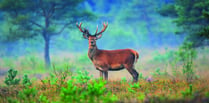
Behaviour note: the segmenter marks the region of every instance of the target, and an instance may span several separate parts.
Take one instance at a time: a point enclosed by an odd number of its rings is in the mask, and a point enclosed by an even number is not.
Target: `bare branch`
[[[32,24],[37,26],[43,29],[44,27],[41,25],[31,20],[30,21]]]
[[[73,23],[71,22],[67,23],[59,30],[60,31],[56,33],[52,33],[52,35],[57,35],[61,33],[65,30],[65,28],[71,24]]]
[[[49,16],[48,14],[49,18],[52,17],[55,11],[55,8],[56,4],[52,4],[52,6],[49,11]]]
[[[46,17],[46,10],[44,9],[42,0],[39,0],[39,5],[42,11],[44,17],[45,15]]]

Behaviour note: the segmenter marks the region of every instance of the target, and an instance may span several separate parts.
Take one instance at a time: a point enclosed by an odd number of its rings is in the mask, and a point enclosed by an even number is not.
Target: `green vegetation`
[[[100,78],[97,79],[93,77],[91,73],[79,67],[79,69],[75,69],[71,70],[78,64],[69,65],[56,63],[46,77],[42,77],[41,79],[29,79],[34,73],[33,71],[28,75],[25,74],[26,71],[16,71],[20,75],[24,75],[20,82],[16,84],[14,89],[13,86],[0,85],[0,98],[3,103],[31,103],[35,102],[52,103],[58,102],[59,103],[73,102],[76,103],[97,103],[99,102],[104,103],[127,102],[137,102],[141,103],[146,102],[150,103],[157,102],[175,102],[179,101],[186,102],[196,101],[197,102],[201,102],[208,98],[208,85],[207,78],[203,77],[198,79],[194,79],[195,73],[194,66],[190,61],[196,62],[197,61],[195,55],[197,54],[190,52],[194,49],[190,49],[186,47],[179,48],[177,51],[166,49],[165,54],[155,54],[154,58],[152,58],[151,62],[152,66],[154,60],[155,64],[164,63],[159,66],[163,66],[158,68],[154,72],[152,70],[148,73],[153,74],[150,81],[146,80],[149,79],[146,74],[140,72],[140,80],[136,83],[131,83],[131,81],[124,77],[120,80],[114,81],[111,78],[109,81],[105,81]],[[168,63],[174,64],[173,60],[175,61],[175,65],[179,74],[174,75],[172,71],[168,72],[174,67],[167,67],[167,71],[161,69]],[[186,73],[193,75],[192,81],[187,81],[187,77]],[[86,62],[81,62],[82,67],[87,67]],[[183,73],[185,67],[190,67],[187,72]],[[176,58],[170,58],[170,56],[164,56],[166,55],[170,55],[174,54]],[[33,69],[39,69],[31,67],[29,71]],[[17,79],[17,73],[13,80]],[[32,64],[28,63],[27,67]],[[189,69],[193,69],[191,73]],[[45,69],[41,73],[45,73]],[[16,70],[12,69],[13,73]],[[191,58],[193,55],[195,58]],[[182,79],[183,76],[186,79]],[[38,70],[36,73],[40,72]],[[202,59],[205,60],[205,58]],[[169,77],[172,76],[172,78]]]
[[[192,43],[187,43],[185,44],[179,48],[178,52],[177,53],[179,54],[177,54],[180,60],[181,62],[182,60],[183,66],[182,71],[183,73],[186,77],[186,79],[188,82],[194,79],[195,78],[194,65],[194,60],[196,57],[196,51],[193,47],[192,49]]]
[[[96,80],[92,79],[85,85],[77,84],[75,80],[71,79],[64,83],[63,85],[58,92],[55,84],[35,84],[35,81],[32,85],[22,88],[20,84],[16,86],[20,89],[16,94],[14,88],[8,88],[8,92],[12,93],[5,96],[1,95],[0,97],[3,103],[26,103],[31,102],[29,103],[38,102],[48,103],[55,102],[64,103],[68,102],[81,103],[96,103],[100,102],[105,103],[110,103],[120,101],[127,102],[136,101],[140,103],[146,101],[150,103],[155,101],[162,102],[167,102],[173,100],[174,96],[178,101],[186,101],[188,102],[194,98],[200,98],[195,102],[201,102],[203,98],[207,97],[207,92],[200,91],[202,87],[198,87],[199,81],[196,81],[192,84],[188,84],[183,81],[176,82],[174,85],[172,81],[162,79],[158,81],[152,82],[151,83],[142,80],[138,83],[131,84],[127,85],[124,83],[120,83],[116,81],[111,82],[107,82],[100,79]],[[199,91],[197,95],[195,91]],[[202,85],[205,86],[207,85]]]
[[[188,86],[190,87],[185,90],[186,91],[181,91],[181,92],[183,96],[183,97],[192,96],[193,94],[192,88],[192,84],[191,84]]]
[[[31,81],[29,80],[31,79],[29,79],[27,74],[26,73],[23,77],[22,84],[27,86],[32,85]]]
[[[55,7],[63,4],[70,5],[74,5],[68,7],[72,7],[76,6],[75,10],[67,9],[69,8],[55,10],[53,16],[49,19],[50,23],[48,28],[46,32],[50,39],[49,48],[49,52],[53,57],[53,53],[66,52],[75,52],[79,51],[85,54],[87,49],[88,45],[87,41],[82,38],[82,35],[76,27],[76,22],[83,22],[83,27],[89,29],[90,33],[94,33],[96,29],[96,25],[98,25],[98,30],[102,30],[102,22],[108,21],[109,25],[106,31],[105,31],[102,39],[98,41],[98,44],[101,49],[131,48],[152,47],[156,47],[168,44],[176,46],[182,42],[181,36],[174,35],[174,33],[177,29],[171,18],[166,18],[159,15],[156,8],[161,7],[162,2],[157,1],[153,0],[142,1],[137,0],[125,1],[116,0],[109,3],[111,1],[103,0],[98,1],[96,0],[67,0],[63,3],[59,0],[58,1],[48,0],[42,0],[44,8],[48,11],[52,6],[55,2]],[[16,56],[28,54],[33,53],[44,53],[45,44],[45,40],[41,34],[43,29],[34,24],[37,23],[43,26],[45,26],[44,16],[39,13],[42,13],[41,6],[37,6],[38,1],[24,0],[16,0],[17,4],[14,8],[8,9],[6,7],[10,8],[10,5],[13,0],[3,0],[0,2],[2,6],[0,14],[2,14],[2,24],[0,27],[0,45],[3,49],[0,50],[0,56]],[[56,34],[67,22],[72,22],[61,34],[52,36],[55,32]],[[17,14],[21,16],[20,22],[15,23],[16,17],[12,15],[17,10]],[[19,2],[24,2],[22,4],[24,9],[17,9],[21,4],[18,7]],[[92,13],[98,17],[92,20]],[[7,39],[13,39],[9,41],[11,42],[5,41]],[[83,56],[85,58],[78,58],[81,59],[87,59]],[[26,8],[32,8],[30,9],[25,9]],[[31,20],[35,22],[30,22]],[[13,20],[15,24],[12,22]]]
[[[19,99],[19,102],[23,103],[27,103],[30,102],[30,103],[34,102],[34,98],[37,94],[37,88],[33,87],[27,87],[18,92],[18,95],[17,95]]]
[[[0,20],[1,24],[0,29],[0,103],[131,103],[187,103],[209,103],[209,74],[208,70],[209,52],[208,44],[209,38],[209,0],[0,0]],[[99,32],[102,28],[102,22],[108,22],[108,28],[103,34],[102,39],[97,41],[98,48],[107,50],[114,49],[132,48],[139,52],[140,57],[134,68],[139,72],[139,79],[137,83],[131,83],[131,77],[126,70],[110,72],[108,82],[99,77],[99,73],[94,67],[87,55],[88,41],[82,38],[82,34],[76,27],[76,22],[83,22],[82,27],[88,29],[91,34],[95,32],[97,24]]]
[[[61,61],[56,57],[57,61],[53,61],[52,69],[46,71],[42,65],[44,61],[39,57],[34,55],[32,56],[17,58],[18,57],[12,58],[2,59],[1,65],[6,67],[10,67],[8,62],[10,61],[16,65],[16,70],[12,69],[8,69],[12,73],[8,73],[5,77],[5,81],[8,80],[14,81],[22,76],[21,81],[13,86],[7,86],[6,83],[0,86],[0,99],[5,103],[20,103],[24,103],[28,101],[33,102],[42,102],[46,103],[57,102],[63,103],[67,101],[82,103],[105,102],[103,103],[120,102],[133,102],[135,101],[141,103],[146,102],[150,103],[155,102],[169,102],[176,101],[189,102],[195,99],[198,103],[208,98],[208,85],[207,76],[203,76],[206,72],[207,68],[207,64],[204,62],[208,60],[207,56],[208,50],[207,48],[198,50],[191,48],[192,43],[188,43],[183,45],[178,49],[172,50],[166,48],[162,54],[162,50],[156,51],[152,51],[154,52],[147,64],[143,64],[143,69],[139,69],[140,65],[136,64],[137,71],[142,71],[139,76],[140,80],[136,83],[131,83],[130,79],[120,74],[114,74],[114,76],[122,76],[121,80],[114,81],[111,75],[109,81],[105,81],[92,77],[100,74],[91,74],[96,71],[91,64],[88,64],[88,59],[76,59],[79,58],[86,58],[78,56],[83,56],[83,54],[79,55],[75,53],[76,56],[72,58]],[[143,72],[147,67],[152,68],[147,72],[149,73]],[[143,57],[141,59],[142,64],[144,62]],[[13,79],[6,79],[9,77],[13,77]],[[204,73],[199,73],[200,71],[204,71]],[[66,60],[70,60],[68,64]],[[35,62],[37,66],[33,66]],[[14,76],[7,76],[12,74]],[[23,67],[28,69],[22,69]],[[197,74],[199,76],[197,79]],[[206,65],[206,69],[204,68]],[[194,98],[198,98],[197,100]],[[29,78],[34,77],[31,79]]]
[[[177,25],[178,26],[180,26],[180,29],[178,29],[178,34],[186,34],[187,36],[188,37],[184,40],[187,42],[193,42],[193,46],[196,47],[207,45],[208,45],[209,34],[208,29],[209,31],[209,18],[208,13],[209,15],[209,9],[208,4],[209,6],[209,1],[207,0],[192,0],[194,1],[188,0],[174,0],[174,2],[167,4],[163,4],[166,6],[162,6],[162,7],[159,11],[159,12],[161,15],[174,18],[173,22],[174,21]]]
[[[20,80],[21,79],[17,79],[15,78],[17,75],[17,70],[11,69],[9,69],[7,77],[5,77],[5,81],[4,81],[8,86],[13,85],[15,85],[19,84]]]
[[[198,77],[195,73],[194,62],[197,57],[197,53],[196,49],[193,48],[193,43],[191,42],[186,42],[177,49],[179,50],[174,50],[168,51],[164,54],[162,55],[158,53],[153,58],[154,61],[158,61],[160,63],[164,63],[166,65],[166,69],[165,67],[164,71],[160,71],[162,70],[159,68],[156,69],[155,72],[150,73],[155,77],[163,76],[168,75],[167,69],[169,65],[170,66],[172,71],[172,75],[175,77],[180,76],[178,75],[182,73],[184,76],[186,81],[189,82],[193,82],[191,81],[198,78]]]
[[[84,17],[84,15],[88,21],[87,17],[88,18],[93,17],[91,12],[84,9],[78,6],[83,2],[85,1],[81,0],[67,0],[63,1],[45,0],[36,1],[30,0],[16,0],[14,3],[14,0],[1,0],[0,3],[0,9],[5,15],[4,22],[7,23],[8,27],[3,29],[6,29],[3,36],[5,42],[9,42],[13,41],[13,42],[22,38],[29,38],[29,39],[33,38],[37,36],[41,36],[44,41],[44,57],[45,63],[48,68],[51,64],[50,57],[49,53],[50,43],[52,36],[58,35],[64,31],[64,29],[70,26],[75,24],[76,21]],[[63,22],[63,18],[65,18],[65,23],[61,23]]]

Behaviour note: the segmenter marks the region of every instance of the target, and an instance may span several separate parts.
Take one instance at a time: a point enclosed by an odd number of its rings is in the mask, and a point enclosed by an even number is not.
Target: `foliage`
[[[60,90],[63,86],[64,85],[66,84],[67,78],[72,76],[72,72],[70,68],[68,68],[68,66],[61,69],[60,70],[56,68],[54,64],[53,67],[53,71],[54,72],[50,73],[49,77],[45,78],[46,79],[41,79],[41,81],[44,85],[46,87],[47,85],[51,85],[55,86],[56,90],[56,91],[60,91]]]
[[[32,87],[27,87],[18,93],[18,97],[20,98],[20,101],[25,103],[29,102],[33,102],[35,100],[33,99],[37,94],[37,89],[34,87],[30,88]]]
[[[7,35],[2,35],[5,36],[5,42],[18,40],[21,38],[32,38],[38,35],[41,35],[45,43],[45,47],[44,51],[45,55],[44,57],[47,69],[48,68],[50,67],[50,62],[49,49],[50,41],[52,36],[57,35],[63,32],[65,28],[70,27],[68,26],[72,25],[78,20],[82,18],[89,19],[87,18],[94,17],[91,15],[93,15],[90,11],[86,11],[85,8],[79,7],[79,5],[84,1],[82,0],[67,0],[63,1],[57,0],[59,1],[47,0],[36,1],[32,0],[18,0],[13,3],[15,1],[11,0],[1,0],[0,3],[0,10],[4,11],[5,18],[4,18],[6,22],[7,22],[12,25],[8,28],[8,30]],[[10,4],[12,4],[12,8],[11,6]],[[64,20],[64,25],[63,23]]]
[[[84,95],[81,95],[82,91],[82,89],[73,84],[73,81],[71,80],[69,80],[67,84],[68,84],[66,88],[64,87],[62,87],[60,95],[61,99],[61,101],[66,102],[81,102],[82,96]]]
[[[163,67],[165,68],[164,71],[161,71],[161,67],[160,69],[159,67],[155,69],[155,72],[150,73],[154,76],[157,76],[155,77],[162,75],[160,74],[164,75],[168,75],[167,74],[166,68],[167,70],[169,65],[171,66],[172,74],[172,75],[177,76],[178,73],[179,75],[178,68],[179,68],[178,66],[180,59],[179,61],[179,56],[176,54],[178,54],[177,52],[179,51],[172,50],[168,50],[166,47],[165,50],[166,52],[162,54],[161,54],[158,52],[155,53],[155,56],[153,56],[153,61],[151,62],[157,62],[162,63],[166,66]]]
[[[32,54],[30,55],[25,56],[27,57],[20,59],[22,60],[18,60],[20,61],[20,65],[25,68],[32,68],[34,70],[40,69],[44,69],[45,67],[44,68],[44,63],[42,59],[39,59],[41,58]]]
[[[46,96],[45,97],[42,93],[39,97],[39,101],[42,103],[50,103]]]
[[[96,103],[99,99],[100,101],[100,98],[104,96],[101,96],[105,93],[106,89],[104,86],[105,86],[106,82],[101,79],[99,81],[95,81],[95,80],[91,82],[93,83],[88,83],[87,90],[87,95],[89,95],[88,99],[89,99],[88,103]]]
[[[183,97],[192,96],[193,94],[193,89],[191,88],[193,88],[192,84],[189,84],[189,89],[188,87],[185,91],[181,91],[181,92],[183,96]]]
[[[13,69],[9,69],[8,72],[7,78],[6,76],[5,79],[4,83],[9,86],[14,85],[18,85],[21,79],[17,79],[15,78],[17,75],[18,71]],[[26,86],[30,86],[32,84],[30,80],[31,79],[29,79],[27,74],[25,74],[22,79],[22,84]]]
[[[16,30],[22,30],[21,29],[26,30],[25,31],[33,30],[33,32],[27,33],[26,34],[28,35],[19,34],[11,36],[14,37],[19,37],[16,35],[20,35],[20,38],[31,34],[31,33],[35,33],[41,31],[39,30],[43,30],[44,25],[42,24],[46,24],[46,22],[42,23],[40,23],[44,21],[41,19],[45,19],[50,20],[46,27],[46,32],[50,34],[47,35],[52,35],[54,34],[52,33],[57,31],[55,27],[58,25],[62,26],[64,24],[60,24],[63,20],[64,19],[70,22],[70,26],[71,25],[73,24],[69,21],[72,21],[72,19],[78,19],[73,16],[87,16],[85,17],[91,16],[90,12],[83,10],[84,9],[79,7],[79,5],[84,1],[82,0],[68,0],[62,1],[44,0],[40,1],[26,0],[16,0],[14,4],[13,2],[15,1],[11,0],[2,0],[0,3],[0,9],[5,12],[6,16],[8,16],[4,19],[11,21],[11,22],[16,28]],[[37,14],[38,15],[33,15],[33,13]],[[65,5],[71,5],[70,7]],[[28,38],[31,38],[31,36],[28,36]],[[52,21],[56,21],[57,22],[52,22]],[[35,35],[35,36],[38,34],[32,34]],[[13,5],[13,6],[11,5],[12,3]],[[10,19],[5,19],[8,18]],[[22,28],[20,29],[17,28]]]
[[[65,65],[64,68],[63,68],[60,70],[56,70],[57,68],[56,69],[54,65],[53,67],[54,71],[52,72],[55,74],[51,74],[51,79],[52,77],[55,81],[54,80],[55,83],[53,84],[55,84],[59,87],[61,87],[64,83],[65,82],[66,82],[67,77],[71,76],[69,77],[73,76],[72,75],[71,67],[70,69],[68,65]]]
[[[116,96],[115,95],[111,95],[111,93],[108,93],[105,97],[104,95],[106,90],[105,85],[107,83],[100,79],[101,80],[97,80],[99,81],[94,80],[90,82],[88,82],[87,87],[79,87],[72,81],[74,80],[69,80],[68,82],[68,86],[65,88],[63,88],[62,87],[60,97],[61,95],[61,101],[64,102],[71,102],[88,103],[97,103],[99,101],[104,101],[105,103],[114,102],[118,100]]]
[[[209,92],[206,92],[205,95],[208,99],[209,97]]]
[[[160,15],[165,16],[173,17],[177,17],[177,12],[175,10],[175,5],[169,4],[165,4],[162,6],[163,7],[159,9],[158,12]]]
[[[127,82],[126,77],[122,77],[120,83],[126,83]]]
[[[179,47],[178,50],[174,51],[175,50],[168,51],[164,54],[159,54],[158,52],[157,56],[155,56],[153,57],[154,61],[156,61],[164,64],[165,65],[171,65],[172,75],[176,77],[179,76],[180,72],[180,66],[181,68],[182,73],[187,81],[187,82],[191,82],[192,80],[197,78],[197,76],[195,74],[194,61],[197,57],[197,52],[195,48],[193,47],[193,43],[191,42],[184,42],[184,44]],[[161,73],[160,68],[158,68],[154,71],[156,72],[152,72],[152,75],[156,77],[159,77],[161,75],[166,75],[168,74],[167,71],[162,72]]]
[[[164,76],[168,74],[167,71],[163,71],[163,73],[160,68],[156,68],[155,71],[156,72],[151,72],[151,75],[154,77]]]
[[[129,86],[128,91],[132,93],[136,93],[136,89],[139,89],[140,88],[140,84],[138,83],[132,83],[134,84],[129,84],[130,88]]]
[[[103,0],[99,1],[95,0],[81,0],[82,1],[78,6],[76,10],[68,10],[67,13],[60,13],[63,18],[55,19],[54,18],[50,19],[50,25],[47,31],[53,34],[58,32],[62,28],[64,24],[72,20],[72,25],[67,27],[60,35],[51,36],[50,43],[50,53],[62,51],[75,51],[73,52],[82,51],[86,51],[88,42],[82,38],[82,35],[79,31],[75,26],[75,22],[83,22],[83,27],[87,28],[94,33],[97,23],[100,31],[102,27],[102,21],[108,21],[109,25],[103,36],[101,40],[98,40],[98,48],[114,49],[147,47],[160,46],[169,44],[173,45],[177,45],[181,42],[182,38],[181,37],[173,35],[177,28],[173,23],[171,18],[167,18],[160,16],[157,12],[157,8],[163,7],[161,4],[164,0],[162,2],[150,0],[145,1],[137,0],[125,1],[115,0],[117,1]],[[14,17],[11,18],[9,14],[5,15],[5,12],[1,12],[2,16],[2,23],[0,33],[1,39],[10,39],[11,42],[0,43],[1,46],[5,48],[0,50],[0,52],[2,51],[4,55],[23,55],[27,53],[27,50],[38,53],[43,52],[45,40],[40,34],[42,30],[37,26],[32,23],[28,24],[31,19],[44,26],[44,17],[36,12],[41,12],[40,6],[36,6],[34,7],[38,9],[33,9],[34,13],[27,15],[18,12],[20,16],[18,20]],[[97,20],[94,21],[87,19],[88,17],[81,14],[84,9],[87,12],[86,15],[92,12],[97,16]],[[32,0],[22,0],[25,8],[27,8],[28,3]],[[15,23],[25,24],[23,26],[19,27],[11,21],[20,21]],[[42,0],[47,7],[50,7],[51,0],[45,4],[46,0]],[[1,0],[6,2],[13,1],[11,0]],[[63,2],[74,1],[72,0],[66,0]],[[85,58],[79,57],[79,59],[84,60]],[[34,1],[28,4],[32,5]],[[19,40],[20,41],[12,42],[15,40]],[[80,15],[72,15],[78,13]],[[17,5],[20,0],[17,0]],[[30,9],[27,9],[27,14]],[[27,38],[34,38],[32,39],[25,39]],[[59,0],[55,2],[61,2]],[[74,0],[76,2],[80,0]],[[8,8],[10,5],[7,5]],[[33,8],[34,6],[30,6]],[[65,17],[62,16],[65,15]]]
[[[182,70],[183,74],[187,75],[186,76],[186,80],[189,81],[193,80],[195,77],[194,78],[195,74],[193,65],[194,67],[194,60],[196,57],[196,51],[193,47],[192,49],[192,43],[190,42],[188,42],[186,43],[180,47],[178,51],[178,55],[180,59],[180,61],[184,62],[183,63],[183,67]]]
[[[22,82],[22,84],[28,86],[32,85],[31,81],[29,80],[31,79],[29,79],[27,74],[26,73],[23,77]]]
[[[146,96],[144,93],[139,93],[138,99],[142,101],[144,101]]]
[[[88,83],[88,88],[87,86],[88,94],[98,97],[102,95],[105,91],[106,90],[105,85],[107,82],[101,79],[97,80],[99,81],[93,80],[92,83]]]
[[[19,103],[17,99],[9,98],[7,98],[8,103]]]
[[[5,79],[4,84],[5,82],[8,86],[15,85],[19,84],[20,80],[21,79],[17,79],[15,78],[17,75],[18,71],[13,69],[9,69],[8,72],[7,78],[6,76]]]
[[[209,10],[208,5],[209,5],[209,1],[207,0],[192,0],[194,1],[188,0],[175,0],[175,2],[174,3],[166,4],[164,5],[166,6],[161,9],[161,15],[165,16],[169,16],[176,13],[177,15],[175,21],[175,22],[177,25],[182,27],[184,29],[179,29],[178,33],[179,32],[182,34],[187,34],[187,39],[185,40],[189,41],[194,42],[193,46],[197,46],[208,45],[208,41],[207,43],[208,38],[208,34],[207,29],[209,25],[209,20],[207,14]],[[171,11],[175,11],[175,13],[173,12],[169,12]]]
[[[192,84],[188,84],[184,81],[180,81],[173,84],[172,80],[166,80],[160,79],[157,81],[150,83],[146,81],[142,80],[138,83],[134,83],[132,84],[127,81],[122,83],[117,81],[109,81],[107,82],[101,79],[98,80],[92,79],[86,83],[88,85],[78,84],[76,80],[70,79],[69,78],[68,82],[62,85],[61,89],[56,88],[56,84],[44,84],[34,83],[29,86],[25,86],[23,89],[21,85],[17,85],[18,91],[17,95],[15,95],[15,91],[11,89],[12,94],[10,94],[2,98],[1,91],[0,94],[0,98],[3,102],[8,103],[35,103],[33,102],[49,103],[53,102],[58,103],[64,103],[68,102],[79,103],[96,103],[100,102],[104,103],[125,102],[146,102],[150,103],[155,101],[160,102],[171,102],[193,100],[193,98],[199,98],[194,101],[202,102],[204,97],[208,96],[207,89],[205,92],[201,91],[201,87],[207,87],[207,83],[204,83],[200,86],[201,81],[198,80]],[[197,94],[195,91],[198,91],[202,94]],[[47,85],[47,88],[44,88],[44,85]]]
[[[91,77],[90,75],[89,77],[89,72],[85,71],[87,70],[81,71],[83,70],[77,70],[76,73],[78,75],[72,76],[72,79],[76,79],[77,83],[83,84],[87,84],[89,81]]]
[[[113,103],[119,100],[118,97],[110,92],[108,92],[107,95],[102,98],[103,102],[106,103]]]
[[[147,78],[143,76],[143,73],[139,73],[139,79],[144,79]]]
[[[135,35],[131,35],[131,33],[129,33],[129,39],[130,37],[130,36],[134,36],[134,38],[137,38],[136,41],[144,41],[139,43],[146,46],[148,46],[152,45],[153,46],[157,46],[164,42],[165,41],[170,43],[172,40],[167,41],[166,39],[162,39],[169,35],[172,35],[176,29],[177,28],[173,25],[172,25],[170,20],[158,15],[156,7],[157,8],[159,8],[161,4],[161,2],[152,0],[140,1],[142,0],[132,0],[131,2],[125,1],[120,1],[120,3],[123,9],[118,12],[118,7],[112,6],[113,11],[112,11],[110,15],[112,16],[116,16],[114,15],[117,14],[116,18],[117,20],[120,24],[118,25],[124,24],[125,28],[119,31],[125,30],[124,29],[126,30],[120,33],[115,32],[115,34],[123,34],[125,35],[127,30],[131,24],[132,34],[134,34]],[[128,23],[130,25],[125,25]],[[126,40],[127,41],[128,41],[127,37]],[[137,43],[132,44],[133,45]],[[131,40],[134,41],[136,40]],[[151,42],[154,41],[156,42]],[[114,11],[115,9],[115,13]]]

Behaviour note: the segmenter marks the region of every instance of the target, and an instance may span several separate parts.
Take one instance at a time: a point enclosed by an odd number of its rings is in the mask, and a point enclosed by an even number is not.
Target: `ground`
[[[14,58],[4,58],[0,59],[0,95],[1,103],[17,103],[40,102],[47,103],[56,102],[60,103],[68,101],[75,102],[104,102],[133,103],[161,103],[165,102],[166,103],[171,102],[176,103],[180,102],[185,103],[190,102],[198,103],[200,102],[205,103],[209,103],[209,74],[208,70],[209,65],[207,62],[209,61],[208,48],[204,49],[198,49],[198,57],[194,61],[195,77],[190,81],[186,80],[185,75],[181,74],[182,64],[177,64],[177,73],[175,76],[172,71],[174,67],[167,59],[170,57],[164,58],[164,55],[169,51],[165,49],[152,50],[148,49],[139,51],[140,55],[140,58],[135,66],[136,69],[139,73],[139,81],[133,84],[131,76],[126,69],[119,71],[110,71],[108,81],[100,80],[99,77],[99,72],[95,69],[85,53],[62,53],[62,56],[51,58],[56,58],[56,61],[53,61],[53,67],[50,69],[44,69],[44,64],[40,55],[31,55]],[[20,84],[7,86],[4,82],[5,78],[8,74],[7,71],[12,68],[18,71],[16,78],[21,78]],[[22,83],[24,74],[27,74],[32,84],[30,85],[26,85]],[[169,50],[176,50],[175,48]]]

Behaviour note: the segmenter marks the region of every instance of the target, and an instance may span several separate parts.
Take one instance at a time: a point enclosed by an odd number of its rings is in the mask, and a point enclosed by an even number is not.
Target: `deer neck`
[[[92,60],[93,60],[93,58],[95,55],[98,49],[96,45],[93,46],[89,45],[88,53],[88,57]]]

